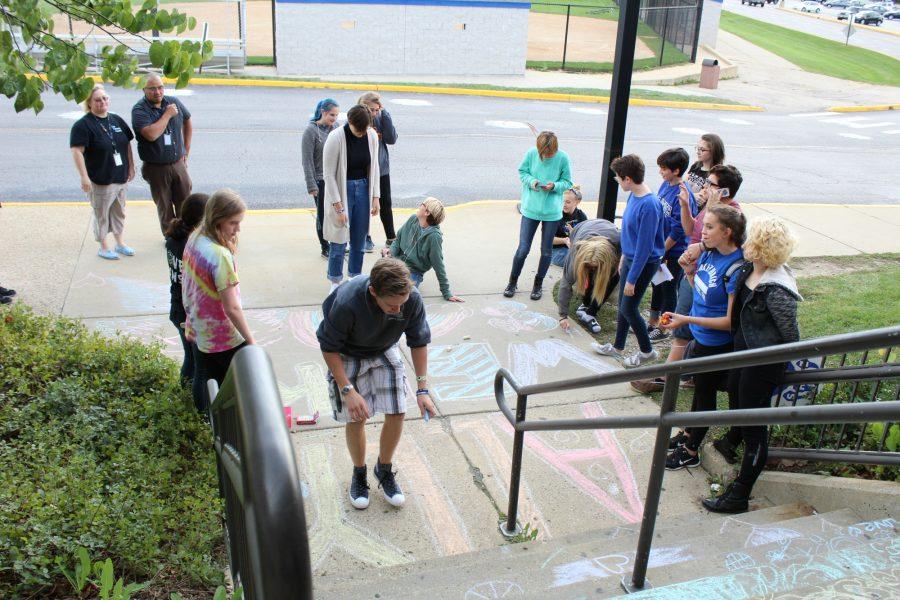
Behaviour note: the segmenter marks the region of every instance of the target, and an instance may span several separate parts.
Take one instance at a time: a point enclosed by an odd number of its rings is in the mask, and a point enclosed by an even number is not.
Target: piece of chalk
[[[471,336],[469,335],[465,335],[464,337],[463,335],[463,340],[467,340],[471,339]]]
[[[425,410],[424,413],[424,421],[427,423],[430,419],[430,415],[428,410]]]

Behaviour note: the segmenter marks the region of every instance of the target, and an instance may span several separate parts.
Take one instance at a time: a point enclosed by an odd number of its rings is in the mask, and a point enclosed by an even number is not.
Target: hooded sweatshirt
[[[568,155],[563,151],[557,151],[554,156],[546,159],[541,159],[536,148],[532,147],[528,150],[519,167],[520,180],[522,184],[521,199],[521,212],[524,217],[540,221],[558,221],[562,218],[563,196],[564,192],[573,186]],[[549,192],[539,187],[536,191],[532,186],[536,180],[541,185],[553,182],[554,186]]]
[[[617,260],[621,257],[620,233],[613,223],[603,219],[591,219],[577,225],[570,236],[571,244],[571,249],[567,257],[558,293],[558,310],[561,317],[567,316],[569,304],[576,277],[575,260],[575,246],[578,242],[595,237],[604,237],[612,243],[617,253]],[[617,262],[615,268],[619,267]]]
[[[798,290],[795,277],[789,266],[782,265],[777,267],[766,269],[756,286],[742,303],[733,308],[732,329],[740,327],[740,331],[748,348],[758,348],[778,344],[798,341],[800,337],[797,315],[797,303],[803,299]],[[753,271],[753,262],[749,262],[738,272],[736,298],[742,298],[741,291],[749,274]]]
[[[431,226],[424,229],[420,226],[416,215],[412,215],[400,229],[390,248],[392,256],[404,261],[410,269],[424,274],[433,267],[444,299],[449,299],[452,295],[443,260],[442,248],[443,236],[439,226]]]

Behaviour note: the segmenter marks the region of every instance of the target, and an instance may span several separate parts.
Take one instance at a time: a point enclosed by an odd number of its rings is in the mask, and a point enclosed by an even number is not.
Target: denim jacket
[[[733,331],[740,326],[746,344],[750,349],[798,341],[800,337],[797,319],[797,302],[803,300],[798,291],[796,281],[790,267],[784,265],[776,268],[767,269],[754,289],[743,304],[733,309],[732,326]],[[737,273],[737,290],[741,290],[747,278],[753,271],[753,262],[747,262]]]

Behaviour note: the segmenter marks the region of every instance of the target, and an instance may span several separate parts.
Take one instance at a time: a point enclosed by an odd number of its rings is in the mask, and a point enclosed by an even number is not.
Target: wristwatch
[[[353,385],[349,383],[347,385],[340,388],[340,393],[342,397],[345,396],[355,389]]]

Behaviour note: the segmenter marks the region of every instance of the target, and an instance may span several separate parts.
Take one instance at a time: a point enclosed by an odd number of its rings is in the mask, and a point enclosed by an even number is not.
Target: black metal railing
[[[495,397],[499,408],[514,429],[514,436],[507,521],[499,526],[504,536],[513,537],[521,531],[517,519],[521,467],[525,431],[637,428],[656,428],[656,436],[640,533],[631,577],[622,581],[627,592],[644,589],[652,539],[662,487],[668,444],[672,426],[693,427],[748,425],[859,423],[900,421],[900,401],[871,402],[699,412],[675,412],[680,376],[686,375],[784,362],[812,356],[831,355],[894,347],[900,340],[900,325],[887,328],[828,337],[771,347],[650,366],[563,381],[521,386],[507,370],[501,368],[495,376]],[[619,383],[664,376],[665,382],[659,414],[644,415],[608,416],[599,418],[528,421],[526,417],[528,397],[532,395]],[[785,384],[791,384],[894,379],[900,377],[900,363],[885,363],[868,366],[838,367],[832,369],[799,371],[785,375]],[[897,453],[874,452],[869,457],[880,464],[891,464]],[[504,384],[511,386],[517,397],[515,415],[506,402]],[[832,460],[854,460],[848,456]]]
[[[639,38],[654,52],[654,58],[637,60],[636,67],[647,68],[695,60],[699,35],[699,27],[702,4],[696,0],[641,0],[639,19],[645,28],[638,31]],[[602,65],[609,67],[610,62],[597,58],[586,60],[584,53],[579,51],[582,44],[597,42],[593,34],[590,39],[581,39],[571,32],[572,17],[618,20],[619,11],[618,0],[609,0],[605,5],[598,3],[532,2],[532,10],[539,13],[558,14],[565,17],[558,59],[542,54],[541,58],[528,56],[529,65],[565,70],[600,70]],[[571,53],[578,52],[579,58],[572,60]]]
[[[236,587],[240,584],[247,599],[293,599],[304,600],[312,598],[312,582],[308,541],[299,475],[293,449],[285,423],[281,400],[271,363],[262,347],[252,345],[237,351],[220,390],[214,380],[208,381],[211,402],[210,413],[221,493],[225,501],[225,528],[231,573]]]

